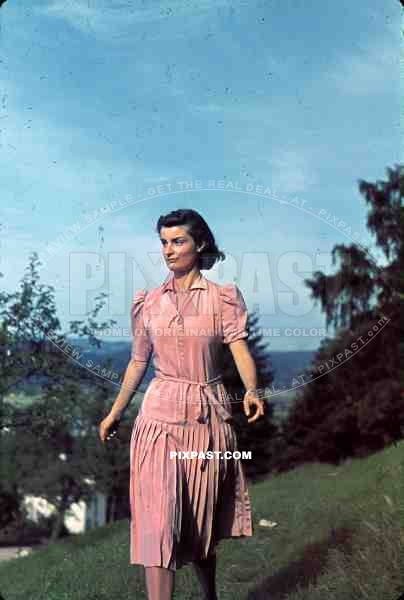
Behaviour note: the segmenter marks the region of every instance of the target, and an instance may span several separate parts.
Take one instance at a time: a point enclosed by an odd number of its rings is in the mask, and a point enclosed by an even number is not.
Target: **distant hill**
[[[304,372],[302,371],[309,366],[315,351],[293,351],[291,352],[271,352],[270,354],[274,371],[274,387],[278,390],[291,388],[293,379]],[[107,359],[111,359],[114,369],[119,372],[123,372],[127,365],[130,354],[130,345],[126,342],[105,342],[99,349],[93,348],[81,340],[74,340],[73,345],[82,351],[85,356],[97,363],[104,364]],[[148,372],[152,373],[146,382],[148,383],[153,376],[153,372],[152,361],[150,361]]]
[[[314,352],[309,351],[271,352],[270,355],[274,372],[273,390],[271,389],[267,398],[271,399],[279,416],[285,416],[288,407],[295,397],[295,393],[292,382],[309,366]],[[82,355],[81,362],[84,366],[89,360],[94,365],[98,365],[102,368],[106,368],[109,360],[111,364],[108,369],[113,371],[122,376],[129,361],[131,345],[126,341],[104,342],[100,348],[93,347],[81,338],[69,337],[70,344]],[[43,379],[39,377],[30,379],[29,384],[23,382],[19,389],[27,394],[38,393]],[[138,389],[140,393],[144,392],[154,375],[153,361],[151,360],[141,384]]]

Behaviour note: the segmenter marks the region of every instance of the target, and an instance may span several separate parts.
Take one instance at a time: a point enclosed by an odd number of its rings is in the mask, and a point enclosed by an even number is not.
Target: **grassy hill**
[[[338,467],[313,463],[250,486],[253,507],[254,537],[247,539],[222,541],[218,548],[218,595],[220,600],[255,599],[278,600],[397,600],[404,588],[404,441],[368,458],[347,461]],[[29,556],[0,564],[0,592],[6,600],[137,600],[146,598],[142,566],[129,565],[129,521],[124,520],[96,530],[55,543]],[[175,598],[181,600],[202,598],[192,567],[187,566],[177,572]],[[262,517],[279,523],[271,529],[261,527],[257,524]]]

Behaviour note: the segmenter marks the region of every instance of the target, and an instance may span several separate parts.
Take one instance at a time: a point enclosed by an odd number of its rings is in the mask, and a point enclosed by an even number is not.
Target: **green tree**
[[[41,496],[55,506],[57,514],[51,538],[56,539],[60,534],[66,512],[74,502],[90,499],[95,490],[104,492],[108,497],[116,493],[117,483],[129,478],[128,451],[124,444],[103,445],[98,436],[98,425],[109,409],[109,399],[113,392],[112,384],[82,367],[59,349],[70,341],[68,334],[62,332],[56,313],[53,287],[40,284],[38,256],[33,253],[19,289],[13,294],[3,292],[0,296],[0,343],[2,347],[0,355],[0,439],[2,452],[0,461],[3,503],[14,493],[19,502],[25,495]],[[103,305],[103,293],[85,322],[75,321],[70,324],[70,332],[85,338],[93,345],[99,345],[99,340],[91,333],[96,328],[111,326],[116,321],[109,321],[98,324],[96,318]],[[28,390],[33,385],[37,396],[20,406],[6,400],[7,395],[16,390]]]
[[[353,245],[337,245],[332,252],[334,265],[339,258],[340,268],[334,275],[325,275],[319,272],[305,282],[311,289],[313,298],[320,301],[326,316],[327,329],[332,322],[337,331],[334,339],[325,339],[304,379],[311,382],[300,390],[295,404],[283,426],[284,450],[272,466],[280,470],[293,467],[302,462],[316,460],[336,463],[352,456],[364,456],[402,438],[404,434],[404,412],[402,371],[399,367],[403,357],[403,325],[400,313],[400,304],[404,291],[404,256],[403,252],[404,214],[404,165],[398,165],[393,169],[387,168],[387,180],[374,183],[359,180],[359,189],[369,206],[367,225],[384,255],[386,263],[382,270],[371,261],[366,250]],[[319,376],[321,366],[323,375]]]

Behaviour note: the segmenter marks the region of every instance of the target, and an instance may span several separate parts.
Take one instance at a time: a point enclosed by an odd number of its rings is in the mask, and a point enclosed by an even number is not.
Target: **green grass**
[[[253,508],[254,534],[252,538],[223,540],[218,547],[218,597],[222,600],[244,599],[331,600],[396,600],[404,590],[404,441],[370,457],[348,461],[338,467],[313,463],[250,486]],[[29,556],[0,564],[0,592],[6,600],[130,600],[146,598],[142,566],[129,565],[129,522],[125,520],[53,544]],[[203,598],[191,566],[186,566],[177,572],[174,597],[179,600]],[[258,522],[263,517],[277,522],[278,526],[272,529],[259,527]]]

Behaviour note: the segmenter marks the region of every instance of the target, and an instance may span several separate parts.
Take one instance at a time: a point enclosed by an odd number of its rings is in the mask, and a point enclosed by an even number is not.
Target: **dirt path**
[[[10,559],[17,558],[20,551],[25,551],[29,553],[31,551],[31,547],[27,546],[12,546],[8,547],[0,547],[0,561],[8,560]]]

